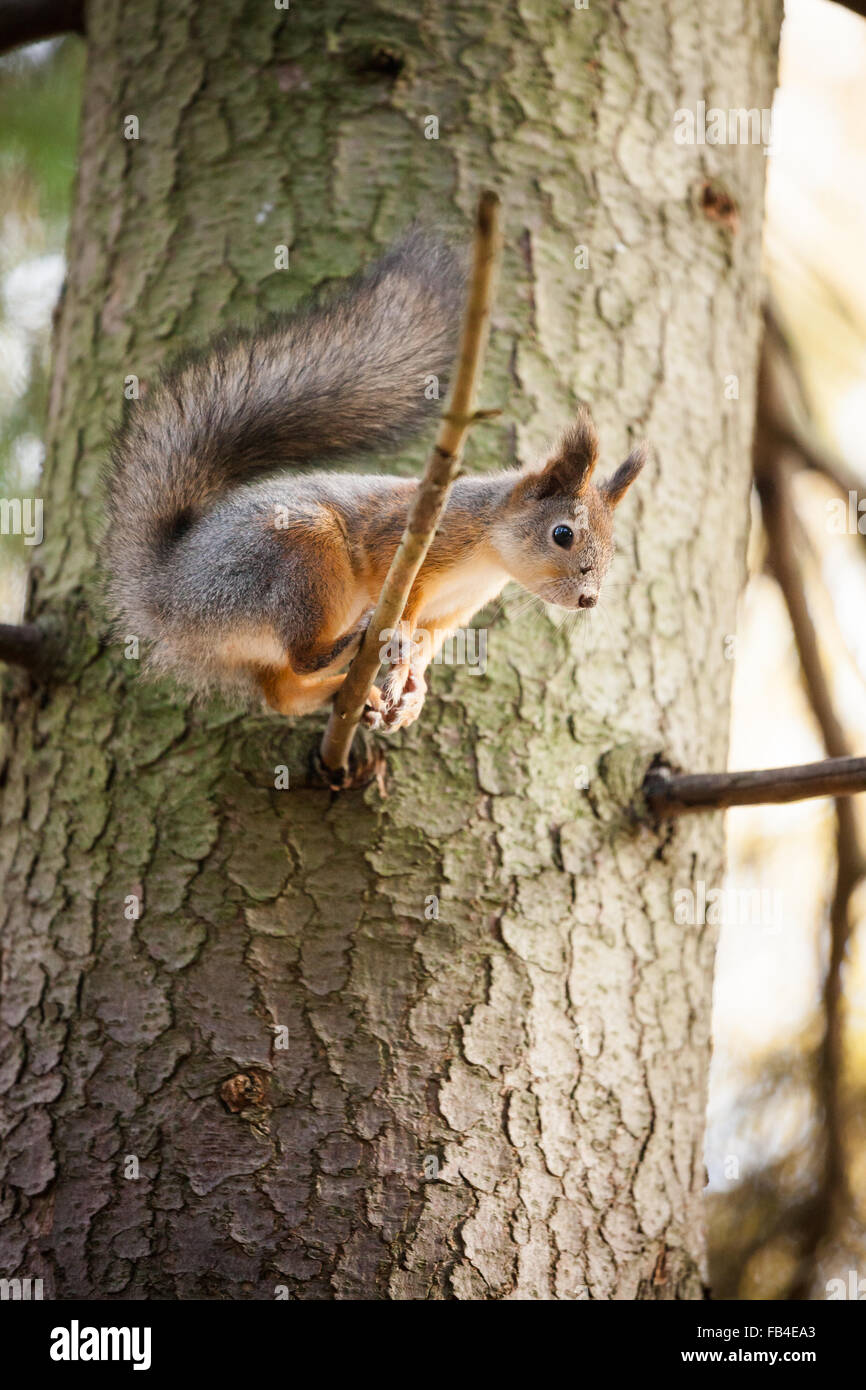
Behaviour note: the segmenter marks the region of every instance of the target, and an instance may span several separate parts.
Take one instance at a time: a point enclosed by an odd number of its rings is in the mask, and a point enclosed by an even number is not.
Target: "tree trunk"
[[[628,808],[655,753],[691,771],[725,766],[732,635],[747,525],[765,157],[761,146],[679,146],[673,136],[676,107],[770,106],[779,20],[777,0],[669,9],[632,2],[572,11],[560,0],[374,6],[160,3],[92,0],[80,170],[50,409],[45,526],[29,616],[55,634],[62,652],[47,689],[16,683],[8,693],[1,861],[5,873],[0,1274],[44,1277],[46,1296],[110,1298],[701,1298],[705,1277],[702,1152],[715,927],[675,922],[673,893],[722,880],[722,818],[683,817],[670,833],[631,821]],[[416,214],[465,236],[479,187],[496,186],[505,201],[506,254],[482,403],[505,414],[474,433],[467,466],[495,468],[529,458],[585,398],[593,407],[609,467],[644,433],[658,452],[618,515],[619,553],[602,615],[573,631],[516,598],[489,620],[487,673],[439,666],[421,722],[390,745],[387,800],[374,788],[333,799],[306,775],[323,718],[294,723],[190,703],[172,687],[144,682],[122,644],[107,642],[93,563],[102,517],[98,478],[128,376],[147,382],[166,353],[353,270]],[[289,271],[273,269],[278,245],[290,246]],[[126,117],[138,117],[139,139],[123,138]]]

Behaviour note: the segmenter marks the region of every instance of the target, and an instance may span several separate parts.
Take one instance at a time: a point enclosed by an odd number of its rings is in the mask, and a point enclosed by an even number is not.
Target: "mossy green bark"
[[[729,663],[747,522],[765,156],[759,147],[678,147],[672,113],[704,97],[720,106],[768,106],[774,83],[778,4],[739,0],[725,7],[473,3],[273,4],[92,0],[78,195],[71,229],[69,281],[58,324],[42,546],[30,614],[57,636],[64,654],[47,689],[13,683],[8,693],[2,836],[4,947],[0,1273],[42,1276],[52,1297],[543,1298],[700,1297],[704,1278],[701,1151],[709,1043],[714,928],[674,924],[673,891],[722,873],[720,820],[685,818],[670,835],[630,822],[627,807],[656,751],[692,770],[725,764]],[[374,789],[336,799],[307,783],[308,757],[323,726],[191,704],[169,685],[149,685],[106,635],[93,564],[102,522],[99,475],[128,374],[147,380],[170,351],[352,271],[415,214],[465,235],[480,186],[495,186],[505,201],[506,254],[482,404],[505,414],[472,435],[468,466],[489,469],[529,458],[585,398],[593,407],[610,467],[625,453],[630,432],[651,438],[657,458],[621,510],[618,556],[603,615],[572,631],[515,598],[489,619],[487,673],[439,667],[422,721],[390,746],[387,800]],[[737,219],[707,216],[706,183],[736,199]],[[290,270],[273,270],[277,244],[291,247]],[[125,116],[138,116],[140,139],[123,139]],[[278,766],[290,768],[290,790],[275,789]],[[739,377],[739,399],[725,399],[727,375]],[[419,466],[424,444],[393,466]]]

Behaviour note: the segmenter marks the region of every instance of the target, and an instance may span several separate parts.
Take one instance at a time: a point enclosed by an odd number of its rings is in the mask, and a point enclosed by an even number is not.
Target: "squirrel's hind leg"
[[[259,684],[266,703],[282,715],[295,717],[312,712],[328,702],[336,692],[345,677],[345,673],[322,677],[297,673],[289,663],[279,668],[267,668],[257,673]]]
[[[286,717],[296,717],[312,712],[329,702],[345,679],[346,672],[324,677],[299,673],[288,662],[284,667],[262,669],[256,675],[266,704]],[[381,717],[378,712],[382,707],[382,698],[378,687],[373,686],[368,697],[368,703],[363,722],[371,728],[381,727]]]

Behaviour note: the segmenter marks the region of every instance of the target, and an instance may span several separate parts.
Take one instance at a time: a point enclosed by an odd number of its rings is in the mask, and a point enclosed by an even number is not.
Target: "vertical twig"
[[[320,758],[333,787],[346,786],[350,748],[381,661],[381,632],[399,627],[409,594],[436,532],[453,483],[459,471],[463,446],[470,426],[485,413],[475,413],[474,404],[486,346],[500,246],[498,195],[487,190],[480,197],[476,220],[473,260],[456,371],[446,410],[441,419],[437,438],[412,503],[408,520],[360,648],[339,691],[321,745]]]

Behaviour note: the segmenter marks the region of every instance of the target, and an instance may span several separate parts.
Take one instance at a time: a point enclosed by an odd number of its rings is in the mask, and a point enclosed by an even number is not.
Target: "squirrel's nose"
[[[578,606],[581,608],[590,608],[596,605],[597,601],[597,595],[587,593],[579,596],[578,601]]]

